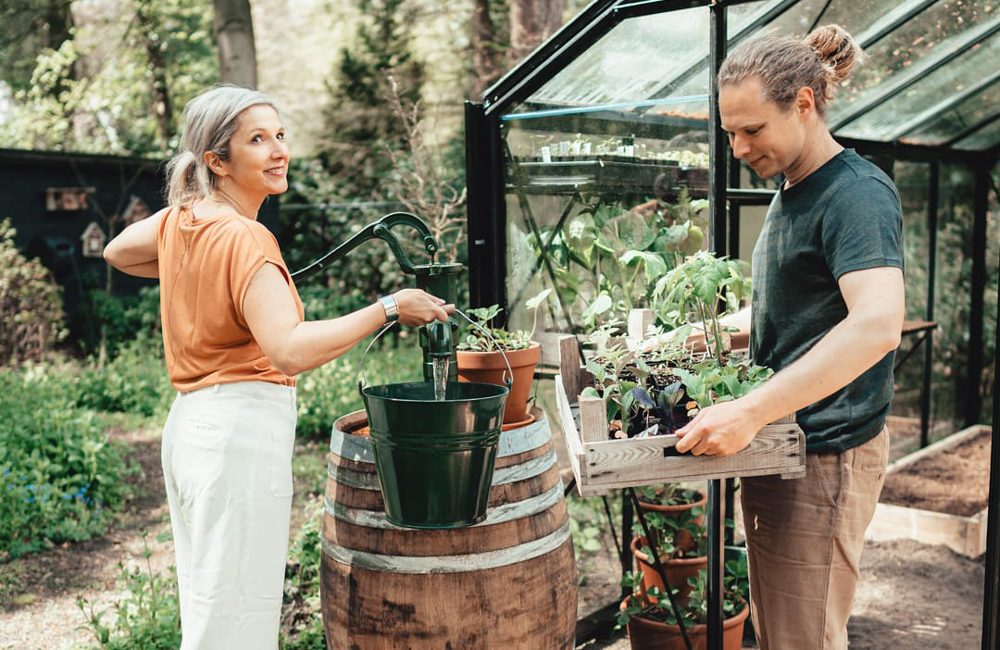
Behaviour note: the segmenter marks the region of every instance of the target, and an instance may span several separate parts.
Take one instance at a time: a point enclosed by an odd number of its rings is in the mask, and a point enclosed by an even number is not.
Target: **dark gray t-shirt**
[[[801,182],[775,195],[752,256],[752,321],[750,351],[755,361],[779,371],[801,357],[848,314],[837,280],[847,272],[880,267],[903,267],[901,210],[898,192],[884,172],[847,148]],[[843,389],[797,412],[797,420],[807,437],[808,452],[841,451],[863,444],[879,433],[889,410],[893,392],[893,351]]]

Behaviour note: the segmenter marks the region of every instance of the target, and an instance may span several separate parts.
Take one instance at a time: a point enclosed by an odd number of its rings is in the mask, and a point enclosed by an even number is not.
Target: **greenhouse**
[[[996,168],[1000,142],[1000,17],[993,2],[969,0],[911,0],[895,3],[800,0],[733,2],[597,0],[485,93],[480,101],[466,103],[471,294],[480,304],[507,304],[513,324],[525,323],[524,298],[547,286],[556,292],[545,324],[553,334],[585,332],[610,320],[625,321],[631,308],[646,305],[653,276],[665,269],[672,250],[687,253],[703,248],[748,261],[775,186],[732,157],[714,107],[718,91],[713,78],[727,51],[749,38],[767,34],[804,35],[820,24],[837,23],[850,31],[869,56],[829,108],[828,125],[838,141],[873,160],[894,179],[903,198],[907,305],[892,413],[917,415],[919,445],[928,444],[933,427],[950,432],[989,416],[994,395],[998,262]],[[993,586],[984,603],[984,649],[988,634],[997,639],[996,544],[986,560]],[[993,506],[997,506],[997,454],[993,446]],[[630,253],[615,261],[614,244]],[[611,244],[601,260],[602,236]],[[717,485],[710,511],[722,496]]]

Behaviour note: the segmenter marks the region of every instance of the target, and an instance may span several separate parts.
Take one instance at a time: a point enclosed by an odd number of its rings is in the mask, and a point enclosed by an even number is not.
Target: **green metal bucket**
[[[508,387],[481,383],[448,383],[444,401],[435,401],[433,382],[414,382],[360,387],[367,412],[377,471],[388,518],[391,523],[402,527],[440,529],[473,525],[485,519]]]

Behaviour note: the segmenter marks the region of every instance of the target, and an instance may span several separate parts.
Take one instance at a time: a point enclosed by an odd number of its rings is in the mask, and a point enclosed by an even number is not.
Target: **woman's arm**
[[[167,210],[163,210],[158,213],[128,226],[107,245],[104,251],[104,258],[111,266],[125,273],[141,277],[158,278],[158,254],[156,232]]]
[[[839,285],[848,309],[848,316],[835,326],[804,355],[743,398],[706,407],[686,426],[677,432],[681,438],[676,447],[679,452],[691,450],[693,454],[726,455],[743,450],[763,426],[823,399],[853,381],[899,345],[904,314],[904,283],[902,270],[892,267],[881,267],[847,273],[840,277]]]
[[[341,355],[360,341],[378,330],[386,321],[384,308],[377,303],[335,319],[319,321],[301,321],[286,279],[277,266],[267,262],[253,277],[245,295],[243,306],[244,317],[255,339],[271,363],[282,373],[292,376],[321,365]],[[393,295],[397,303],[400,322],[405,325],[417,325],[447,318],[455,308],[419,289],[405,289]]]

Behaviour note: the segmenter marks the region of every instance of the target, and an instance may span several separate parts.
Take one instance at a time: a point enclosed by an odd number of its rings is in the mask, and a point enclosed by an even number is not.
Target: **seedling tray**
[[[667,435],[617,440],[610,440],[605,403],[602,398],[581,395],[582,388],[593,385],[593,376],[581,364],[578,341],[567,335],[559,340],[560,372],[556,377],[556,396],[571,465],[579,493],[584,496],[605,494],[612,490],[664,482],[696,481],[749,476],[776,475],[789,479],[805,477],[805,437],[800,427],[791,419],[765,426],[746,449],[726,457],[695,456],[676,453],[677,436]]]

